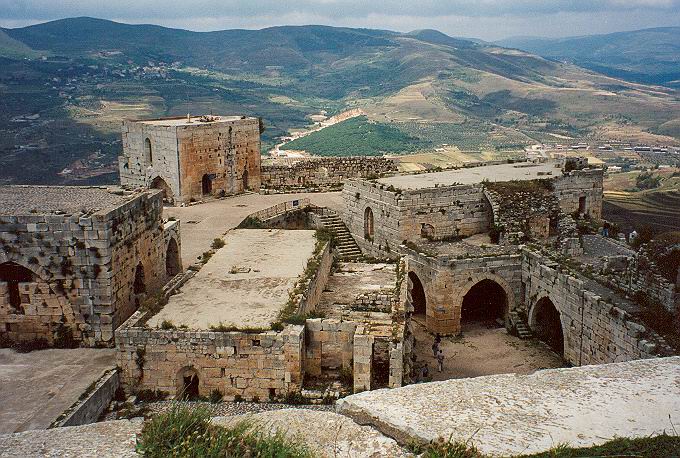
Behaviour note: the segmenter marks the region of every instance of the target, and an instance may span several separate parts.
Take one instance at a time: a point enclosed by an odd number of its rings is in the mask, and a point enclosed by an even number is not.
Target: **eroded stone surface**
[[[352,458],[374,458],[385,457],[396,458],[410,456],[394,440],[383,435],[371,427],[358,425],[349,418],[335,413],[300,409],[287,409],[248,415],[229,417],[217,417],[212,420],[217,424],[226,425],[246,419],[253,421],[273,431],[279,431],[292,437],[296,437],[303,441],[316,453],[325,458],[343,457]]]
[[[142,423],[141,419],[104,422],[81,426],[29,431],[14,434],[0,435],[0,456],[5,457],[29,458],[36,457],[78,457],[115,458],[138,457],[135,451],[136,435],[141,431]]]
[[[441,437],[464,441],[471,440],[484,453],[502,455],[537,452],[549,449],[559,443],[582,446],[604,443],[614,437],[644,437],[673,429],[668,417],[677,418],[680,413],[680,357],[673,357],[577,368],[546,370],[528,376],[499,375],[413,385],[398,389],[367,392],[347,397],[339,402],[337,410],[363,424],[370,424],[404,444],[412,440],[429,441]]]

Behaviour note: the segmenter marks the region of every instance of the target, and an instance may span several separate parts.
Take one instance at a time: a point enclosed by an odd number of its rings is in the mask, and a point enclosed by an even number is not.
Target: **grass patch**
[[[663,434],[658,436],[632,439],[626,438],[617,438],[598,446],[582,448],[573,448],[566,444],[560,444],[545,452],[527,455],[516,455],[511,458],[546,458],[607,457],[629,457],[662,458],[680,457],[680,437]],[[408,447],[412,452],[419,455],[423,458],[490,458],[490,456],[481,453],[472,444],[441,439],[424,446],[414,445]]]
[[[138,437],[137,452],[148,457],[170,457],[233,458],[245,456],[263,458],[311,458],[312,454],[305,445],[280,433],[269,434],[259,431],[256,425],[244,421],[229,427],[222,427],[211,424],[208,410],[204,408],[191,408],[177,405],[167,412],[157,415],[145,423],[141,433]]]

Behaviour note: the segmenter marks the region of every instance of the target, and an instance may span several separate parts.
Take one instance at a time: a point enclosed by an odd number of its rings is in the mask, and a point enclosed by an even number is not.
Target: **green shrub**
[[[241,222],[237,228],[238,229],[260,229],[264,228],[264,224],[262,222],[259,218],[253,217],[248,216]]]
[[[176,405],[167,412],[160,414],[145,422],[142,431],[138,437],[137,452],[151,458],[171,457],[204,458],[232,458],[248,456],[262,458],[311,458],[311,454],[305,445],[288,438],[281,433],[269,434],[258,432],[253,424],[244,421],[228,427],[222,427],[211,424],[209,413],[205,408],[192,408]]]
[[[219,238],[215,238],[212,243],[211,246],[211,248],[216,250],[221,248],[225,246],[225,243],[223,239]]]
[[[176,329],[176,327],[171,321],[167,320],[163,320],[160,326],[161,329],[164,330],[171,330]]]

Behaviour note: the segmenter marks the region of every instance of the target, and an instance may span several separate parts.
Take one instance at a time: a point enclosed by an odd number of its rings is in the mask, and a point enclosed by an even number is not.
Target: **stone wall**
[[[405,241],[417,242],[424,239],[431,240],[441,240],[458,236],[467,236],[488,231],[492,220],[492,210],[481,185],[463,185],[415,190],[398,190],[379,183],[354,180],[346,183],[342,193],[345,204],[343,220],[362,249],[372,254],[376,252],[393,250]],[[369,208],[372,215],[373,235],[366,234],[366,223]]]
[[[179,396],[184,389],[184,377],[188,374],[196,374],[199,380],[198,389],[200,396],[209,396],[213,390],[218,390],[229,400],[239,397],[248,400],[256,398],[263,400],[273,399],[300,390],[303,378],[304,362],[304,326],[287,325],[283,331],[245,332],[188,331],[176,330],[149,329],[141,325],[142,313],[137,311],[128,321],[116,331],[117,363],[122,370],[122,381],[127,390],[150,389],[166,392],[173,396]]]
[[[333,256],[330,243],[326,243],[320,254],[308,262],[318,264],[314,274],[304,288],[303,298],[300,302],[299,313],[306,314],[313,311],[318,304],[325,287],[328,280],[333,262]]]
[[[160,191],[139,194],[116,208],[87,213],[67,214],[35,214],[0,217],[0,238],[3,248],[0,252],[0,264],[19,266],[29,272],[31,279],[19,285],[21,305],[16,308],[10,305],[6,284],[0,284],[0,338],[9,342],[26,341],[43,338],[50,344],[68,344],[69,334],[80,345],[112,345],[113,330],[134,312],[142,295],[134,294],[135,267],[141,262],[145,270],[145,289],[148,294],[161,287],[166,279],[164,266],[166,247],[161,217],[162,204]]]
[[[268,188],[300,188],[333,187],[341,186],[347,179],[378,177],[397,170],[396,163],[390,159],[371,157],[333,157],[331,158],[312,158],[300,160],[289,165],[270,165],[262,166],[262,186]]]
[[[354,356],[354,335],[358,324],[350,321],[343,321],[336,319],[307,319],[305,327],[305,373],[311,376],[318,376],[327,371],[351,370]]]
[[[561,177],[557,177],[552,180],[553,186],[553,194],[556,196],[563,211],[568,214],[580,213],[595,219],[601,219],[602,213],[603,183],[603,169],[587,169],[585,170],[576,170],[568,173]]]
[[[179,203],[202,198],[204,194],[203,183],[205,176],[210,183],[211,190],[209,194],[233,194],[249,190],[260,190],[260,124],[257,118],[224,118],[214,122],[173,123],[171,118],[165,125],[161,122],[152,124],[144,121],[124,121],[122,129],[123,154],[119,159],[121,185],[133,188],[145,187],[162,189],[169,200]],[[150,146],[151,154],[147,153]]]
[[[57,421],[51,426],[55,427],[78,426],[97,422],[103,411],[107,408],[114,397],[116,391],[120,385],[120,375],[117,369],[113,369],[101,377],[84,399],[79,400],[66,414],[63,419]]]
[[[507,302],[506,319],[509,312],[523,310],[523,303],[521,297],[522,286],[521,265],[521,256],[517,254],[461,259],[455,259],[444,256],[435,258],[407,249],[407,266],[408,272],[415,274],[423,285],[426,299],[426,326],[430,332],[448,335],[461,333],[461,313],[464,298],[471,288],[484,280],[490,280],[498,284],[505,291]],[[409,297],[409,310],[413,311],[412,298]],[[414,288],[409,278],[409,293]]]
[[[560,268],[558,264],[532,251],[522,250],[522,281],[524,285],[524,302],[528,308],[529,326],[534,329],[541,324],[537,322],[537,304],[546,298],[550,300],[559,313],[564,341],[564,358],[574,365],[598,364],[654,357],[658,355],[660,349],[655,342],[657,336],[650,330],[634,321],[623,305],[617,306],[598,294],[596,287],[585,279]]]

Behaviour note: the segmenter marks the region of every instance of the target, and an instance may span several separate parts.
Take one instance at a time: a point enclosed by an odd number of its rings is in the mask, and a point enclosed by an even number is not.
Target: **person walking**
[[[433,357],[437,358],[437,354],[440,348],[439,346],[439,342],[436,340],[435,340],[432,345]]]
[[[443,371],[444,355],[443,351],[440,349],[439,349],[436,356],[437,361],[438,365],[438,371],[441,372]]]

